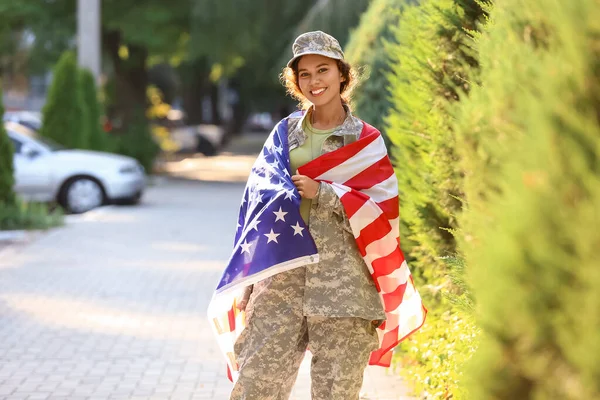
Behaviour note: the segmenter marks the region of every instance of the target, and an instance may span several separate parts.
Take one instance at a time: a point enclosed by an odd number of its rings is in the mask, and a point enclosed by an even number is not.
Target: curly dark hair
[[[292,63],[291,67],[285,67],[280,76],[281,83],[286,87],[287,94],[299,101],[299,108],[306,110],[312,106],[310,102],[302,93],[298,83],[298,65],[300,58],[298,58]],[[341,83],[340,88],[340,93],[343,104],[349,107],[351,106],[352,93],[359,81],[359,75],[352,65],[343,60],[336,60],[338,68],[344,79]]]

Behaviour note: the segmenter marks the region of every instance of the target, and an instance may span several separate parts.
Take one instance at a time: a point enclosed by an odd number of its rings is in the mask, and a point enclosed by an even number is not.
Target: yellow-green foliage
[[[470,206],[461,219],[461,225],[466,234],[461,246],[466,257],[470,279],[477,303],[477,321],[484,333],[484,339],[473,359],[470,371],[470,395],[473,400],[552,400],[588,400],[600,398],[600,271],[598,257],[600,237],[600,3],[596,0],[557,1],[551,0],[504,0],[496,4],[491,22],[479,39],[481,83],[461,106],[457,130],[466,178],[466,195]]]
[[[471,356],[475,350],[477,345],[479,332],[473,319],[462,311],[444,311],[440,314],[430,313],[427,318],[427,322],[419,332],[403,343],[399,347],[400,352],[395,361],[401,370],[402,375],[414,386],[414,391],[420,398],[429,400],[454,399],[462,399],[466,398],[460,384],[462,380],[462,370],[465,363]]]
[[[459,98],[459,90],[468,90],[468,65],[473,62],[464,50],[466,42],[470,40],[462,26],[474,26],[474,20],[484,12],[473,15],[468,14],[452,0],[429,0],[417,6],[406,7],[395,31],[397,44],[388,46],[391,68],[389,76],[392,106],[394,111],[388,116],[388,135],[394,144],[392,153],[399,184],[401,210],[400,217],[406,229],[402,236],[403,248],[407,254],[417,282],[423,285],[422,293],[429,305],[431,299],[439,299],[440,288],[448,284],[446,263],[439,257],[456,254],[456,243],[453,235],[450,231],[457,228],[456,216],[462,206],[462,180],[455,149],[455,140],[449,109]]]
[[[473,352],[477,331],[467,309],[458,312],[444,294],[451,294],[455,304],[470,305],[471,301],[459,272],[450,280],[451,265],[461,265],[454,236],[458,230],[457,215],[463,206],[462,175],[455,147],[456,142],[451,111],[463,94],[470,89],[468,82],[477,71],[477,62],[472,50],[467,45],[472,41],[465,28],[475,29],[477,20],[485,14],[473,1],[429,0],[403,10],[398,27],[393,28],[396,43],[388,46],[391,72],[388,76],[392,110],[388,118],[388,134],[394,145],[392,152],[400,193],[400,214],[403,224],[402,243],[425,303],[431,312],[423,328],[406,343],[401,346],[397,358],[408,381],[414,385],[416,394],[426,399],[446,399],[459,397],[460,366]]]

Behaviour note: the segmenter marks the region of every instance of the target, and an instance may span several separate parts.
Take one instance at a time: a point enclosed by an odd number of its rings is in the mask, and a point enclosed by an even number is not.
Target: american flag
[[[423,325],[426,313],[399,245],[398,191],[396,178],[380,133],[370,125],[365,124],[359,140],[320,157],[299,168],[299,173],[330,184],[339,196],[347,214],[360,252],[367,265],[379,292],[386,312],[386,322],[378,328],[380,348],[371,354],[369,363],[373,365],[390,366],[393,347]],[[208,309],[208,315],[228,365],[228,375],[231,380],[237,379],[238,368],[233,351],[234,342],[246,325],[244,312],[237,309],[236,299],[245,287],[280,272],[319,261],[314,242],[299,213],[300,197],[291,179],[287,147],[287,119],[283,119],[271,133],[253,167],[244,194],[240,210],[233,252]]]

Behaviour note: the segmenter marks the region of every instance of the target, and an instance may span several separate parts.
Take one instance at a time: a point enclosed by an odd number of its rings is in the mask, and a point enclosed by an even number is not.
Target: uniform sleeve
[[[335,212],[341,215],[344,211],[343,206],[339,198],[329,183],[324,182],[320,182],[320,183],[317,195],[312,201],[313,206],[318,207],[324,207],[328,210]]]

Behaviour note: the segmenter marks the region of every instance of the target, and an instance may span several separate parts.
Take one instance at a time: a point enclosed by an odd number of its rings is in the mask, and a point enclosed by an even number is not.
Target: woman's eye
[[[301,72],[300,77],[304,78],[308,76],[308,74],[306,73],[302,73]]]
[[[323,68],[319,70],[320,73],[324,73],[327,72],[327,68]]]

